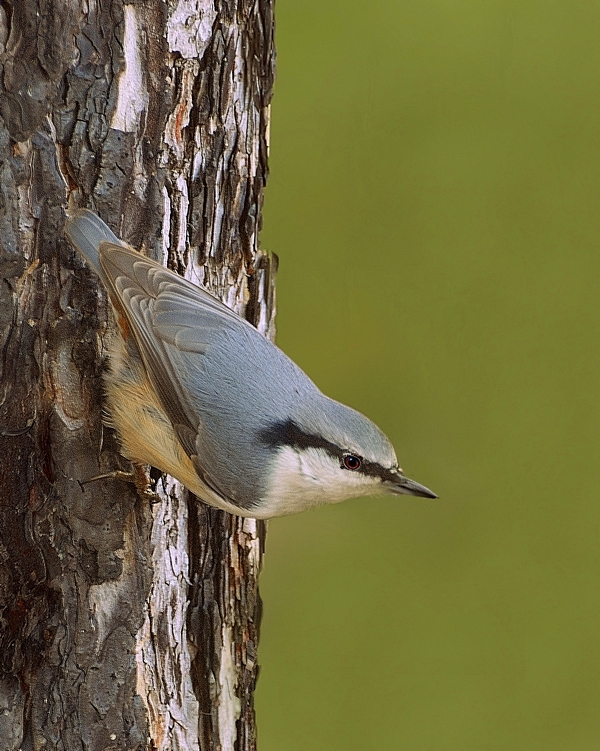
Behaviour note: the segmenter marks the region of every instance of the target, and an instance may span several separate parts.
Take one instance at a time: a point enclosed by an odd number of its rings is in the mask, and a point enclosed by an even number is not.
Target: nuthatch
[[[101,279],[116,314],[121,336],[116,338],[109,353],[110,368],[105,385],[110,420],[120,439],[124,456],[134,461],[149,464],[177,478],[202,501],[242,517],[267,518],[294,513],[320,504],[337,503],[351,497],[391,493],[436,498],[434,492],[402,475],[392,445],[379,428],[362,414],[325,396],[296,364],[252,326],[209,293],[124,244],[95,213],[83,209],[69,218],[65,233]]]

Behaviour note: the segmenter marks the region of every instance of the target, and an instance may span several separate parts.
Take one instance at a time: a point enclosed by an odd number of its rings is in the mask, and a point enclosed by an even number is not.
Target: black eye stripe
[[[273,423],[267,428],[261,431],[258,435],[259,439],[264,443],[275,448],[281,446],[288,446],[299,449],[320,448],[337,458],[341,458],[341,456],[344,452],[336,445],[319,436],[313,435],[305,432],[295,423],[291,420],[275,423]]]
[[[289,420],[270,424],[271,425],[258,433],[258,438],[265,444],[275,449],[284,446],[302,450],[313,448],[319,448],[325,451],[340,462],[340,466],[345,467],[344,458],[352,456],[358,459],[361,464],[354,471],[368,476],[377,477],[384,481],[392,481],[397,480],[397,470],[386,468],[375,462],[370,462],[354,453],[348,451],[347,447],[342,448],[323,438],[303,431],[293,420]]]

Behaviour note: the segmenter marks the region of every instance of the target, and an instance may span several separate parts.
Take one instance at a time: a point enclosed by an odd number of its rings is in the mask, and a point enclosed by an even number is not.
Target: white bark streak
[[[124,12],[125,28],[123,41],[124,53],[124,67],[118,78],[118,95],[117,106],[111,122],[111,128],[125,132],[134,132],[138,129],[141,115],[146,110],[148,103],[147,88],[144,84],[144,75],[140,51],[143,43],[140,37],[140,28],[134,5],[124,5]]]
[[[169,3],[169,17],[167,25],[167,39],[171,51],[180,53],[183,58],[192,60],[201,59],[212,36],[212,29],[217,13],[212,0],[180,0]]]
[[[168,481],[159,494],[161,501],[153,506],[152,553],[154,580],[143,624],[136,636],[136,658],[138,669],[137,689],[145,704],[148,712],[150,735],[157,751],[198,751],[198,706],[190,678],[191,658],[187,636],[186,616],[189,568],[187,530],[187,505],[183,500],[183,488],[177,481]]]
[[[233,624],[228,623],[223,625],[222,634],[222,643],[221,662],[218,680],[217,712],[218,716],[219,737],[222,751],[235,751],[235,743],[237,735],[236,728],[236,723],[240,716],[241,704],[239,699],[236,695],[237,685],[237,672],[233,657]]]

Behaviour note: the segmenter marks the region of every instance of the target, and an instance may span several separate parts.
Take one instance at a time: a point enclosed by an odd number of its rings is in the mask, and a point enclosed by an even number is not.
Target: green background
[[[406,473],[440,494],[440,501],[411,498],[361,499],[270,522],[261,591],[265,602],[257,699],[260,751],[492,751],[597,751],[600,746],[600,492],[600,157],[600,3],[517,0],[277,0],[278,75],[272,113],[271,170],[264,212],[263,246],[279,254],[278,341],[326,393],[364,411],[390,435]]]

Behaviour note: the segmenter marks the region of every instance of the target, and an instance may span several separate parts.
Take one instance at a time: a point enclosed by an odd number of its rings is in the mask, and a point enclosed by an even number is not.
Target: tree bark
[[[105,293],[62,235],[68,209],[91,206],[127,241],[198,283],[204,283],[269,336],[273,336],[275,262],[257,249],[267,162],[268,119],[274,67],[272,0],[0,0],[0,525],[0,750],[112,751],[149,749],[246,751],[257,747],[253,703],[260,608],[257,584],[265,533],[264,523],[234,517],[200,503],[176,481],[147,467],[158,502],[137,496],[134,485],[115,479],[81,482],[116,469],[129,470],[111,430],[102,424],[103,339],[113,331]]]

